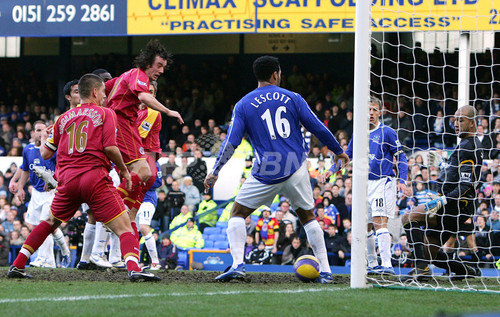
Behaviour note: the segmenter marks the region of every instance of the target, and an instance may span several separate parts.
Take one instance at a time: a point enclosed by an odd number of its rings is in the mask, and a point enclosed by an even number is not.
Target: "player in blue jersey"
[[[368,257],[368,272],[379,274],[395,274],[391,262],[391,237],[387,227],[388,220],[396,215],[396,206],[397,192],[401,191],[408,196],[410,193],[406,185],[408,171],[407,160],[400,143],[394,130],[380,122],[382,107],[381,99],[371,96],[369,106],[370,124],[369,147],[368,205],[369,217],[367,241]],[[375,229],[375,233],[379,248],[382,264],[378,265],[375,247],[375,238],[373,234],[373,226]],[[351,139],[346,154],[352,159],[353,147],[353,139]],[[393,165],[394,158],[396,158],[399,175],[397,180]]]
[[[155,212],[157,206],[158,198],[156,191],[162,184],[162,174],[160,166],[157,160],[156,164],[157,170],[157,176],[155,181],[151,188],[145,193],[144,199],[138,211],[137,218],[138,218],[139,230],[144,238],[145,240],[145,244],[151,259],[151,263],[150,270],[159,270],[161,267],[159,261],[155,238],[152,233],[151,221]]]
[[[48,190],[46,183],[34,173],[33,169],[36,165],[42,170],[49,171],[54,174],[56,166],[56,160],[55,156],[48,160],[42,159],[40,151],[42,131],[47,127],[44,121],[36,121],[34,124],[34,142],[26,146],[23,151],[23,162],[20,168],[22,172],[18,181],[17,191],[17,195],[22,203],[25,199],[24,187],[29,178],[31,184],[33,185],[33,189],[28,207],[27,215],[25,221],[33,227],[49,217],[50,207],[55,194],[55,190]],[[69,260],[70,252],[62,232],[58,227],[52,235],[53,239],[48,237],[39,249],[37,258],[29,264],[32,266],[51,267],[56,267],[53,249],[54,241],[61,249],[62,259],[61,264],[66,267],[69,265]]]
[[[281,79],[281,69],[277,57],[265,56],[255,59],[253,70],[259,86],[240,100],[235,106],[227,136],[222,145],[212,171],[205,179],[205,191],[215,184],[222,166],[230,159],[246,132],[254,149],[255,162],[252,171],[237,195],[232,209],[227,231],[233,262],[232,266],[224,273],[215,278],[220,281],[240,280],[246,277],[243,255],[246,238],[245,218],[261,205],[269,205],[277,194],[283,194],[290,199],[292,205],[305,229],[309,242],[320,264],[320,275],[318,282],[330,284],[333,280],[328,262],[327,253],[322,230],[313,213],[314,201],[307,168],[306,157],[309,150],[301,132],[301,124],[313,134],[334,153],[336,161],[340,158],[344,163],[348,163],[348,158],[332,134],[311,110],[303,98],[298,94],[279,87]]]

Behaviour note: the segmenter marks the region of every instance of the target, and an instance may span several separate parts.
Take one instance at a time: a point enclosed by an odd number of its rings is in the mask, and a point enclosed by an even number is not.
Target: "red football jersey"
[[[140,135],[143,141],[143,146],[145,151],[160,153],[162,152],[160,144],[159,135],[161,130],[162,122],[162,118],[161,113],[153,109],[147,107],[139,111],[138,116],[138,127]]]
[[[44,146],[53,151],[57,151],[57,179],[61,181],[68,180],[79,176],[86,171],[99,168],[104,168],[109,171],[111,168],[111,164],[104,152],[104,148],[110,146],[116,146],[116,115],[112,110],[88,103],[67,111],[60,116],[54,125],[53,131]]]
[[[119,77],[111,79],[105,83],[107,98],[107,107],[114,110],[117,114],[134,122],[136,122],[140,103],[138,96],[141,92],[149,93],[149,78],[144,71],[139,68],[134,68],[124,73]]]

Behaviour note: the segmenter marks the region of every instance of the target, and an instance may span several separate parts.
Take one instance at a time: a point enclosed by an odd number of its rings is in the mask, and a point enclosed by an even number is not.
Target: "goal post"
[[[366,276],[366,242],[368,186],[369,100],[371,94],[382,100],[383,112],[381,122],[395,129],[409,159],[408,186],[412,186],[412,195],[407,198],[398,196],[398,210],[411,209],[427,200],[437,189],[431,187],[437,174],[448,164],[447,160],[460,140],[451,126],[456,109],[466,105],[474,106],[478,112],[477,120],[478,134],[484,145],[488,138],[493,140],[488,151],[500,141],[500,123],[496,128],[495,121],[500,122],[500,104],[493,106],[495,98],[500,99],[500,52],[495,46],[495,31],[500,30],[500,0],[481,1],[440,1],[428,0],[410,1],[398,0],[390,1],[357,2],[355,17],[354,85],[353,198],[351,270],[351,288],[364,288],[372,285],[386,287],[407,287],[423,289],[491,292],[500,293],[500,230],[496,235],[490,230],[486,236],[478,226],[484,210],[476,209],[470,219],[474,228],[457,237],[455,245],[434,245],[447,253],[447,260],[435,261],[429,267],[432,273],[429,280],[421,283],[401,279],[413,268],[412,259],[393,254],[393,264],[397,276],[375,275]],[[436,264],[448,263],[452,260],[467,265],[477,264],[481,269],[482,276],[459,278]],[[389,226],[395,243],[404,249],[410,247],[399,240],[403,231],[400,218],[402,211]],[[471,233],[485,236],[486,245],[479,247],[482,251],[479,262],[474,260],[479,254],[465,237]],[[476,186],[477,192],[485,193],[491,201],[500,193],[487,193],[492,191],[493,179],[488,177]],[[496,166],[493,157],[485,157],[486,167]],[[500,154],[500,144],[497,148]]]
[[[351,288],[364,288],[368,287],[366,276],[366,261],[367,197],[368,163],[368,122],[370,86],[370,49],[371,35],[371,29],[370,25],[371,15],[371,5],[356,6],[356,24],[354,58],[355,62],[354,69],[354,84],[353,99],[354,107],[353,130],[356,131],[356,136],[353,146],[353,197],[357,197],[353,200],[352,231],[351,279]]]

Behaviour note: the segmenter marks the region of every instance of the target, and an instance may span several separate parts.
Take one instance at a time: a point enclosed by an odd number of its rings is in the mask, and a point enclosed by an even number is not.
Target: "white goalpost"
[[[499,198],[496,209],[500,210],[500,192],[496,192],[492,182],[500,179],[500,170],[497,158],[500,158],[500,53],[495,47],[495,31],[500,29],[500,0],[480,1],[392,0],[356,3],[355,30],[354,79],[353,201],[351,273],[351,288],[363,288],[372,286],[386,287],[489,292],[500,293],[500,231],[493,230],[495,219],[495,195]],[[434,260],[428,267],[432,273],[424,281],[403,279],[415,265],[411,244],[406,244],[400,217],[405,211],[423,204],[439,193],[436,183],[437,176],[444,169],[459,140],[452,126],[455,111],[466,104],[476,108],[477,114],[478,137],[486,150],[482,171],[482,178],[474,187],[480,198],[475,203],[469,226],[461,227],[454,243],[451,238],[447,243],[436,245],[451,262],[480,268],[481,276],[459,276],[443,268],[445,260]],[[369,167],[368,151],[369,137],[369,101],[371,95],[382,100],[383,113],[380,120],[395,130],[409,160],[408,186],[413,189],[410,197],[398,195],[395,219],[389,221],[389,229],[393,238],[393,265],[397,275],[367,275],[366,244],[368,210],[367,195]],[[424,224],[421,231],[430,230]]]

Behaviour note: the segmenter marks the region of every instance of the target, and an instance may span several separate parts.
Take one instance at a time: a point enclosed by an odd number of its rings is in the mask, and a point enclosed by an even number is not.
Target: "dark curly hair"
[[[149,41],[144,49],[141,50],[139,55],[134,59],[134,65],[140,69],[145,70],[149,66],[153,65],[153,64],[157,55],[167,61],[167,65],[164,69],[168,69],[173,62],[171,53],[167,51],[165,47],[161,44],[159,40],[155,39]]]

